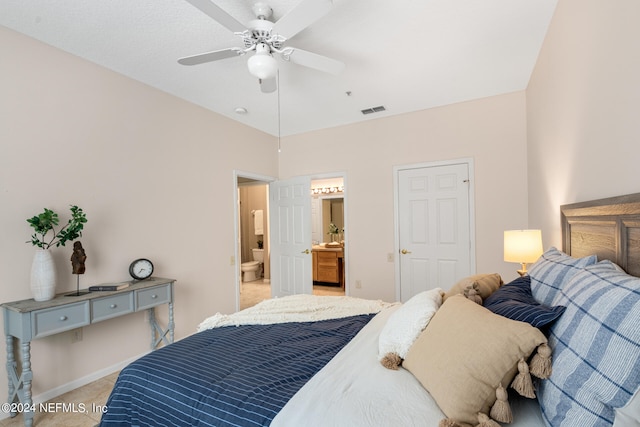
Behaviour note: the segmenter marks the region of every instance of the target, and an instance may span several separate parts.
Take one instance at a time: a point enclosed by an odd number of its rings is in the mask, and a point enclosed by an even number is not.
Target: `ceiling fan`
[[[210,0],[185,0],[230,30],[242,39],[244,48],[232,47],[182,58],[177,61],[183,65],[195,65],[243,55],[251,52],[255,52],[247,61],[249,72],[254,76],[258,78],[262,92],[268,93],[277,90],[276,76],[278,69],[277,60],[272,56],[276,52],[284,60],[325,72],[337,75],[345,68],[345,64],[340,61],[290,46],[284,46],[286,41],[329,12],[332,6],[332,0],[303,0],[293,9],[275,23],[269,20],[272,15],[272,9],[265,2],[257,2],[252,9],[257,18],[246,26],[242,24]]]

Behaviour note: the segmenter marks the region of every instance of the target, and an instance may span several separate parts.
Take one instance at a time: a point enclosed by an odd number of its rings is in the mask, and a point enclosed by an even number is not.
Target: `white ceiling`
[[[521,90],[526,88],[557,2],[552,0],[334,0],[332,11],[289,40],[286,44],[346,62],[346,70],[337,77],[278,59],[280,74],[280,134],[284,136]],[[246,69],[247,55],[189,67],[177,63],[177,58],[230,47],[242,47],[240,38],[184,0],[1,0],[0,5],[0,24],[272,135],[278,135],[278,93],[262,94],[257,81]],[[250,9],[255,0],[213,0],[216,4],[243,24],[255,18]],[[275,21],[294,8],[301,0],[269,0]],[[382,105],[386,108],[385,112],[363,116],[360,110]],[[233,111],[238,107],[245,107],[248,114],[240,115]]]

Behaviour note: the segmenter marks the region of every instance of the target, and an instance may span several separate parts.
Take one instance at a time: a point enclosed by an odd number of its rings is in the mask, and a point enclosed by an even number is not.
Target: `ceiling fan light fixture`
[[[256,53],[248,59],[247,63],[248,69],[251,74],[259,79],[270,79],[275,77],[278,70],[277,60],[271,55],[269,47],[261,43],[256,46]]]

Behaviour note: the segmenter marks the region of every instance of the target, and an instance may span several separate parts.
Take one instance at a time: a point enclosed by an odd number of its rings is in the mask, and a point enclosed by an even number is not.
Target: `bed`
[[[399,426],[497,426],[496,420],[518,427],[551,426],[593,426],[640,427],[640,280],[633,275],[640,275],[640,194],[561,206],[563,249],[549,248],[529,270],[529,276],[504,284],[497,274],[482,274],[467,278],[445,291],[438,289],[425,292],[402,304],[343,297],[294,296],[266,302],[231,315],[217,314],[203,321],[196,334],[146,355],[121,371],[99,426]]]

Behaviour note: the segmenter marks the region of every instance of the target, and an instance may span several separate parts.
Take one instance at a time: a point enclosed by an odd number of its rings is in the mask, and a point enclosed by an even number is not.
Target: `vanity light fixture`
[[[313,195],[326,194],[341,193],[345,190],[343,186],[338,186],[336,187],[322,187],[314,188],[311,190],[311,194]]]

